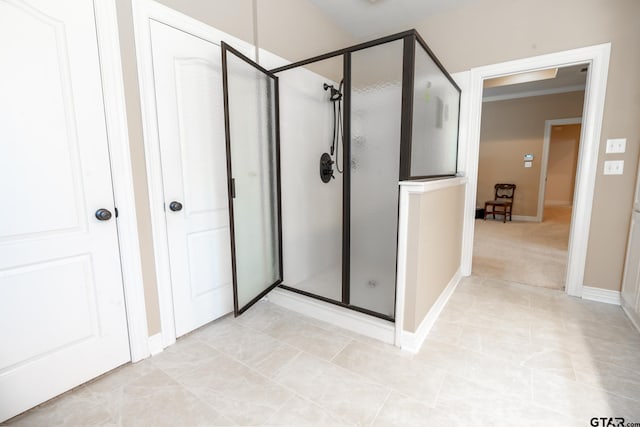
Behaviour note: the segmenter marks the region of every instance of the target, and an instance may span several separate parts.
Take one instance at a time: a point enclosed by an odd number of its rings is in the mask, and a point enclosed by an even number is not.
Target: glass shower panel
[[[247,60],[241,59],[237,54],[225,47],[228,127],[228,144],[231,168],[233,206],[232,204],[235,268],[236,315],[243,311],[271,287],[281,281],[279,199],[277,114],[277,79],[261,70]]]
[[[350,206],[350,304],[393,318],[395,309],[396,262],[399,181],[399,169],[402,91],[403,39],[352,52],[351,56],[351,145],[350,170],[351,177]]]
[[[459,109],[460,93],[420,44],[415,43],[415,64],[411,154],[411,176],[415,177],[430,176],[455,175],[457,168],[458,113]]]
[[[336,301],[342,301],[342,245],[343,145],[334,127],[338,122],[343,100],[330,88],[340,91],[343,78],[343,56],[340,55],[278,73],[280,93],[280,127],[283,218],[283,285],[292,288]],[[333,162],[333,177],[324,182],[321,178],[319,165],[322,154],[327,153]]]

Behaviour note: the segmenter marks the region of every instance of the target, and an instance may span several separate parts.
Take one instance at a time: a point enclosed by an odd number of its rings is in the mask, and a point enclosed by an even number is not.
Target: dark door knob
[[[169,205],[169,209],[172,211],[176,212],[182,210],[183,206],[180,202],[174,201],[172,201]]]
[[[102,208],[100,209],[99,209],[95,212],[95,216],[98,220],[102,221],[106,221],[112,218],[112,214],[109,210]]]

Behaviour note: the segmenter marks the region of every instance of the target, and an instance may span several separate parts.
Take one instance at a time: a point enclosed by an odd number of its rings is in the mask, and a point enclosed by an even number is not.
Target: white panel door
[[[13,416],[130,360],[115,218],[101,221],[94,216],[97,210],[106,209],[114,213],[113,198],[94,17],[92,2],[85,0],[0,0],[0,193],[3,203],[0,212],[0,421]]]
[[[227,184],[227,174],[220,46],[156,21],[151,21],[152,51],[165,206],[176,335],[181,336],[233,310],[233,298]],[[171,210],[172,201],[182,204],[181,210]]]

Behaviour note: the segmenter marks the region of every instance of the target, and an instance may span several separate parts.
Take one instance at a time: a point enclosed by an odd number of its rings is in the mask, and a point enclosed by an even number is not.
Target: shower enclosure
[[[460,90],[414,29],[267,71],[223,43],[223,50],[233,264],[237,315],[276,286],[391,321],[395,319],[396,269],[399,181],[450,177],[456,174]]]

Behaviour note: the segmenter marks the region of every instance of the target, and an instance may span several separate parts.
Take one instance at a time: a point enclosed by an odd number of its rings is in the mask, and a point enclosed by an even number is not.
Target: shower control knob
[[[335,177],[332,170],[323,170],[322,173],[322,175],[326,177],[330,177],[335,179]]]
[[[169,209],[174,212],[177,212],[182,210],[183,206],[180,202],[176,201],[172,201],[169,205]]]
[[[331,157],[328,153],[323,153],[320,160],[320,176],[323,183],[327,183],[333,178],[335,179],[333,168],[334,162]]]

